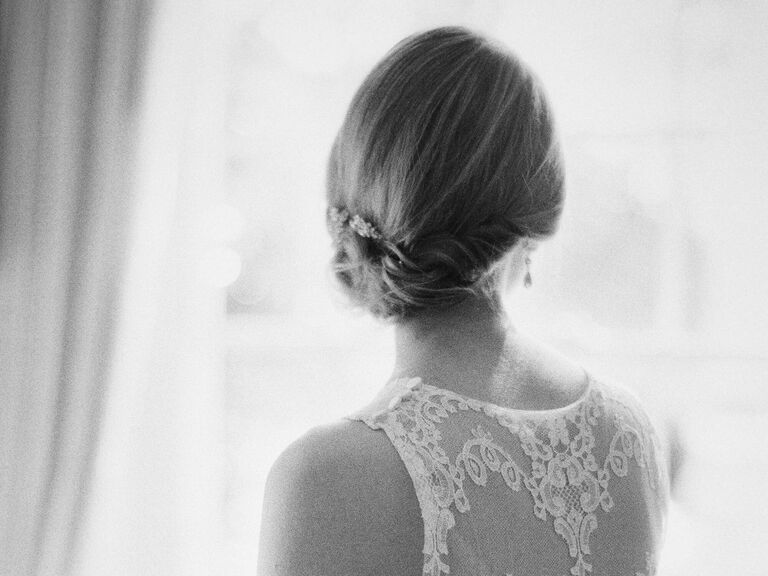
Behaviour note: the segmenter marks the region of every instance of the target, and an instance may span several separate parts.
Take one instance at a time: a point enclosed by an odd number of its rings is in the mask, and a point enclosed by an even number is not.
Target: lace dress
[[[423,573],[434,576],[536,575],[559,576],[649,576],[656,574],[664,532],[668,497],[668,480],[658,438],[648,417],[635,396],[623,387],[589,378],[586,390],[577,401],[562,408],[537,411],[506,408],[426,384],[418,377],[391,380],[369,406],[346,417],[384,432],[397,450],[413,482],[424,524]]]

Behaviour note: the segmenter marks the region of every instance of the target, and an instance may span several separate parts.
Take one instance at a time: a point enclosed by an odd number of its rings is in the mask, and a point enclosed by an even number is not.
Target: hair
[[[495,42],[461,27],[444,27],[411,36],[398,43],[368,75],[353,98],[330,155],[327,176],[327,198],[329,209],[345,210],[364,219],[380,232],[381,238],[364,237],[348,229],[336,237],[332,267],[339,282],[354,302],[380,318],[399,321],[425,310],[446,309],[472,295],[493,296],[498,289],[500,260],[521,238],[542,239],[555,233],[564,202],[564,168],[551,113],[539,80],[512,52]]]

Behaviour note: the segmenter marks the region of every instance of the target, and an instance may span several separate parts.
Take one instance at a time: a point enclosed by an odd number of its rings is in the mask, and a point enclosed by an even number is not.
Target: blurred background
[[[567,206],[560,232],[533,255],[533,289],[509,294],[507,305],[516,324],[601,375],[626,383],[644,400],[668,449],[674,500],[661,575],[762,575],[762,545],[768,545],[764,483],[768,469],[768,320],[766,259],[768,204],[768,3],[760,1],[660,0],[640,2],[498,1],[250,0],[1,0],[0,16],[0,575],[235,575],[255,573],[262,493],[267,470],[284,447],[312,426],[336,419],[370,400],[388,376],[393,358],[392,329],[348,310],[329,277],[330,241],[324,229],[324,169],[332,140],[357,85],[391,46],[409,33],[448,23],[468,26],[502,40],[532,66],[548,88],[564,144],[568,177]]]

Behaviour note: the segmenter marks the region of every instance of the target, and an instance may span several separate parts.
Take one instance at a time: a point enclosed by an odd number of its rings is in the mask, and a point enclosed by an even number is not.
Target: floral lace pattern
[[[610,478],[627,476],[632,461],[646,470],[650,486],[655,489],[665,473],[655,458],[657,441],[648,422],[626,418],[616,411],[613,420],[615,430],[604,461],[599,463],[593,452],[595,445],[594,428],[604,413],[605,399],[600,388],[592,387],[582,401],[558,411],[543,411],[544,419],[530,411],[523,417],[517,412],[424,384],[418,377],[405,382],[404,391],[392,398],[387,409],[359,418],[372,428],[384,430],[400,454],[413,480],[424,521],[424,574],[439,576],[449,573],[447,536],[456,523],[452,507],[461,514],[472,508],[464,490],[467,478],[477,486],[485,486],[491,474],[499,474],[508,488],[518,493],[524,487],[533,498],[533,513],[540,520],[551,523],[554,530],[564,541],[573,564],[569,572],[574,576],[592,575],[590,537],[598,527],[598,509],[608,513],[615,505],[609,490]],[[442,435],[438,425],[459,411],[473,411],[486,414],[519,439],[520,447],[529,460],[524,467],[480,424],[475,425],[455,458],[451,459],[441,445]],[[653,559],[649,556],[643,571],[634,572],[639,576],[656,572]],[[611,397],[631,412],[631,400]]]

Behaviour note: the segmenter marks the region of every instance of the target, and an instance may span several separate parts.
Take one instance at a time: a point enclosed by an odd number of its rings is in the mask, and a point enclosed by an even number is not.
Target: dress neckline
[[[588,371],[582,368],[585,375],[585,387],[577,399],[561,407],[538,409],[527,409],[508,407],[488,401],[477,399],[455,391],[442,388],[425,382],[419,376],[401,378],[408,383],[408,388],[420,387],[426,390],[449,396],[480,407],[498,414],[537,416],[544,416],[561,414],[573,410],[579,406],[590,396],[593,389],[594,381]]]

